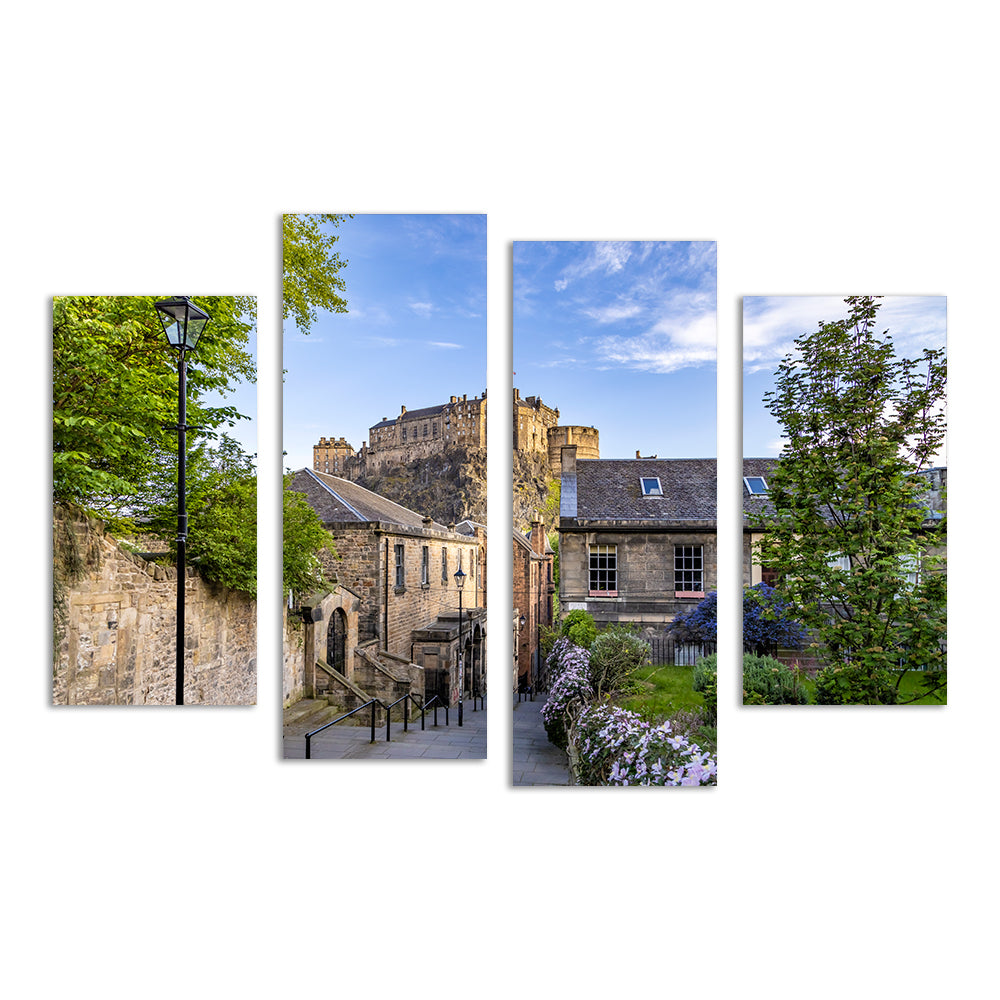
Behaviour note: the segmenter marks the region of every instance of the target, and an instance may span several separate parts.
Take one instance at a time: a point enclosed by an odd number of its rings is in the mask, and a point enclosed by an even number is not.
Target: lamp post
[[[464,669],[464,664],[462,634],[462,593],[466,576],[460,566],[455,573],[454,578],[459,593],[459,621],[458,644],[458,661],[460,676],[458,711],[458,725],[463,726]]]
[[[187,295],[154,303],[169,346],[178,350],[178,420],[176,427],[178,434],[178,473],[177,584],[175,704],[184,705],[185,586],[187,521],[186,498],[186,351],[193,350],[210,319],[209,315],[192,303]]]

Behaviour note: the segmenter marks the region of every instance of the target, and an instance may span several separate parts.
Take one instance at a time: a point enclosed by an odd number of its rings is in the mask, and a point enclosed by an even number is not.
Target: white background
[[[43,3],[5,15],[3,200],[5,530],[3,760],[3,981],[12,996],[99,995],[103,997],[425,995],[623,996],[924,997],[984,995],[996,928],[996,612],[995,456],[997,223],[995,18],[983,4],[885,4],[455,3],[305,4],[293,0],[269,8],[230,4]],[[281,211],[486,211],[489,225],[489,396],[504,400],[510,378],[510,246],[512,239],[717,239],[719,249],[719,457],[734,486],[723,496],[722,582],[738,580],[740,295],[790,293],[947,294],[950,356],[950,703],[946,709],[743,711],[737,705],[735,600],[721,632],[732,663],[720,700],[721,786],[705,792],[510,789],[509,701],[494,683],[488,762],[413,764],[281,762],[278,591],[280,424],[279,220]],[[55,710],[49,706],[50,295],[166,290],[257,293],[260,304],[261,589],[259,703],[253,710]],[[497,596],[490,658],[508,663],[502,596],[509,586],[507,412],[491,410],[490,592]],[[656,408],[669,434],[684,428],[663,399]]]

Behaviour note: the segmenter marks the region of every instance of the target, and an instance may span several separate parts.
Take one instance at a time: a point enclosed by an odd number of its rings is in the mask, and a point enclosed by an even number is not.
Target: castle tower
[[[321,437],[319,441],[313,448],[314,470],[332,475],[344,476],[346,458],[354,457],[354,449],[342,435],[339,439]]]

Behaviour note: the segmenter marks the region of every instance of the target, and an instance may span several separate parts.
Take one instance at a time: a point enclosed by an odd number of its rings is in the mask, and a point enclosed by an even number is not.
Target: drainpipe
[[[385,543],[386,547],[385,552],[384,581],[384,611],[383,644],[384,651],[388,653],[388,592],[389,570],[389,539],[386,535]]]

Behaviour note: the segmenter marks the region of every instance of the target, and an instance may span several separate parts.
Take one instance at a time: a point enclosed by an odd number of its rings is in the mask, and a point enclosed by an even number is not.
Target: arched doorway
[[[335,608],[332,614],[328,628],[327,641],[327,662],[333,669],[346,676],[346,652],[347,616],[341,608]]]

